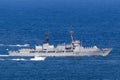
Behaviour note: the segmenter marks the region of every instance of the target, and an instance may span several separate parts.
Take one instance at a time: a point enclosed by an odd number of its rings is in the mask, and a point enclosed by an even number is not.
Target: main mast
[[[75,41],[74,36],[73,38],[73,33],[75,32],[71,31],[70,30],[70,34],[72,42]]]
[[[49,41],[48,33],[45,33],[45,41],[42,43],[48,43]]]

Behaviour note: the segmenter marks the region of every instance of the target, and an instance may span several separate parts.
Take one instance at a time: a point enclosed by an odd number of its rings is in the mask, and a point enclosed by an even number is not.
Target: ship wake
[[[29,59],[32,61],[43,61],[47,58],[46,57],[42,57],[34,56],[36,57]]]
[[[47,58],[45,57],[36,57],[27,59],[25,58],[10,58],[9,56],[5,55],[0,55],[1,57],[0,56],[0,61],[10,61],[8,60],[17,61],[43,61]]]

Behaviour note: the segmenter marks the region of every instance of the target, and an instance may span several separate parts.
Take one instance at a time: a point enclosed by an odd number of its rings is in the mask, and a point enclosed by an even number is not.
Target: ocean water
[[[113,48],[113,49],[109,55],[105,57],[98,56],[90,57],[71,57],[47,58],[44,60],[35,61],[31,61],[27,59],[25,60],[21,60],[21,58],[2,56],[0,56],[0,80],[120,80],[120,1],[118,0],[63,0],[0,0],[0,55],[7,55],[9,50],[17,50],[21,48],[27,47],[28,48],[34,48],[35,45],[42,44],[45,38],[44,35],[47,31],[49,34],[49,39],[50,39],[49,43],[55,45],[66,42],[66,43],[70,43],[70,38],[69,31],[74,31],[75,40],[76,39],[80,40],[82,45],[85,46],[92,46],[96,45],[100,48]]]

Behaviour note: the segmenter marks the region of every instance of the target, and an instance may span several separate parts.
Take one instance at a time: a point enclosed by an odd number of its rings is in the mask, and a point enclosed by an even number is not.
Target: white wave
[[[20,44],[10,45],[0,44],[0,46],[4,46],[15,47],[29,47],[31,45],[27,44],[22,44],[24,45]]]
[[[5,46],[5,44],[0,44],[0,46]]]
[[[22,58],[15,58],[10,60],[21,61],[26,61],[26,59]]]
[[[4,61],[5,59],[0,58],[0,61]]]
[[[36,56],[35,57],[30,59],[30,60],[35,61],[43,61],[47,58],[46,57],[42,57]]]
[[[10,55],[8,55],[0,55],[0,57],[6,57]]]
[[[21,45],[19,44],[15,44],[17,45],[9,45],[7,46],[18,47],[29,47],[29,44],[25,44]]]

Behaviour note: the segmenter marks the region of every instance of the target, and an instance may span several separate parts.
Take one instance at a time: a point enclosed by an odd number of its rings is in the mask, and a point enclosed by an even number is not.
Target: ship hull
[[[34,56],[47,57],[61,57],[74,56],[107,56],[110,52],[112,49],[108,48],[106,49],[95,51],[91,51],[85,52],[87,51],[79,52],[69,52],[55,53],[46,53],[48,52],[44,53],[37,53],[36,51],[36,53],[22,52],[23,53],[15,52],[9,52],[9,55],[12,56]]]

